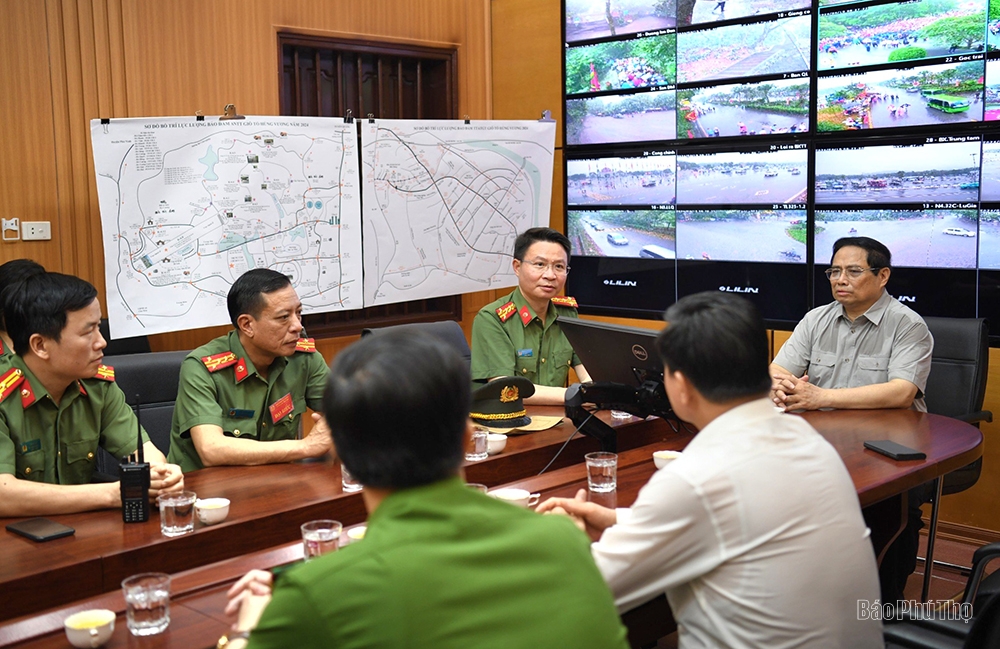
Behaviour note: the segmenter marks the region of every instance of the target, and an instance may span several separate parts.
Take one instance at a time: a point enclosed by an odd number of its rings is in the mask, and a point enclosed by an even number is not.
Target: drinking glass
[[[122,581],[122,587],[126,605],[127,627],[134,636],[145,636],[159,634],[167,628],[170,622],[169,602],[170,598],[170,576],[165,573],[140,573]]]
[[[351,493],[361,491],[363,488],[362,484],[353,477],[341,462],[342,484],[342,489],[344,492]]]
[[[606,452],[594,452],[585,455],[589,490],[598,493],[605,493],[615,491],[617,486],[617,454]]]
[[[334,520],[317,520],[304,523],[301,528],[304,550],[304,556],[307,561],[338,549],[343,524]]]
[[[194,505],[197,499],[196,493],[188,490],[175,493],[161,494],[156,498],[160,513],[161,533],[165,536],[171,537],[183,535],[194,531]]]
[[[488,431],[479,429],[474,429],[465,454],[466,461],[479,461],[488,458]]]

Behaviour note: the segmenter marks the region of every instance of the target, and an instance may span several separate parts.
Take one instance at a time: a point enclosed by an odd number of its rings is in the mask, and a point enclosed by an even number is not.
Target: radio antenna
[[[140,464],[144,462],[144,456],[141,424],[140,415],[141,408],[140,407],[140,394],[137,392],[135,396],[137,425],[137,457]]]

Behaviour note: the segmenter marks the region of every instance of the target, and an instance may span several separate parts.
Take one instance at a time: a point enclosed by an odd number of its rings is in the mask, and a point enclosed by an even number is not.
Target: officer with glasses
[[[811,310],[797,325],[770,365],[772,381],[771,398],[777,406],[787,410],[908,408],[925,412],[924,391],[930,370],[933,339],[924,321],[918,314],[889,295],[885,288],[891,273],[891,253],[882,243],[867,237],[850,237],[837,240],[833,247],[833,260],[826,272],[835,302]],[[930,497],[928,489],[919,486],[910,496],[910,515],[907,529],[890,548],[880,570],[883,602],[893,602],[902,598],[906,580],[915,567],[917,533],[922,526],[919,505]]]
[[[589,381],[590,377],[556,322],[557,316],[577,318],[577,304],[574,298],[561,295],[568,275],[571,244],[566,236],[550,228],[532,228],[517,236],[514,248],[513,270],[518,278],[518,287],[511,293],[482,308],[473,321],[471,373],[473,381],[483,382],[502,376],[522,376],[536,385],[535,393],[524,402],[531,404],[563,405],[569,367],[574,369],[580,381]]]

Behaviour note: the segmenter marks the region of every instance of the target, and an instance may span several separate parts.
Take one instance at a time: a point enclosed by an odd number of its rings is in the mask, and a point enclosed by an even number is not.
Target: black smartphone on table
[[[895,460],[915,460],[926,459],[926,454],[922,452],[890,440],[872,440],[864,442],[864,447],[891,458]]]
[[[33,518],[6,525],[6,530],[38,542],[47,541],[72,535],[75,533],[75,529],[70,527],[46,518]]]

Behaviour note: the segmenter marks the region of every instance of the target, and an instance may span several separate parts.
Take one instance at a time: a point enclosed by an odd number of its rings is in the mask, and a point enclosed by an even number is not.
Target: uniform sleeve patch
[[[201,360],[205,365],[209,372],[212,373],[231,366],[235,364],[238,359],[234,352],[230,351],[210,356],[202,357]]]
[[[513,316],[517,311],[517,309],[513,302],[509,302],[496,309],[496,312],[501,322],[505,322]]]

